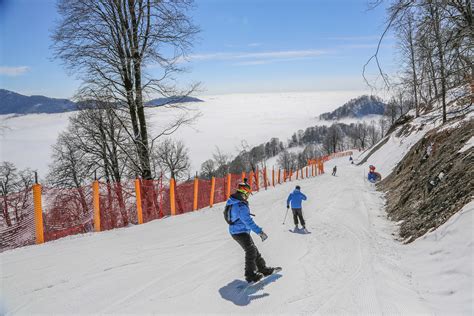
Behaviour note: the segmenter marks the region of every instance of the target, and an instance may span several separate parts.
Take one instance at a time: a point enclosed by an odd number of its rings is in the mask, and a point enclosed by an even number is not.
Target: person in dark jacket
[[[249,206],[247,199],[251,193],[251,188],[249,184],[245,182],[239,184],[235,193],[231,195],[226,204],[226,219],[229,224],[229,232],[233,238],[243,249],[245,253],[245,278],[247,282],[255,282],[259,280],[263,277],[272,274],[275,268],[267,267],[265,261],[259,252],[252,239],[250,232],[252,231],[258,235],[264,242],[268,236],[263,232],[262,228],[255,223],[251,217]]]
[[[337,168],[337,166],[334,166],[333,169],[332,175],[335,176],[336,176]]]
[[[287,203],[287,210],[290,206],[290,202],[291,203],[291,207],[292,209],[295,227],[295,229],[298,229],[298,219],[301,224],[303,229],[306,229],[305,225],[305,221],[303,217],[302,210],[302,202],[303,200],[307,200],[307,197],[300,191],[300,187],[301,186],[297,185],[292,193],[288,196]]]

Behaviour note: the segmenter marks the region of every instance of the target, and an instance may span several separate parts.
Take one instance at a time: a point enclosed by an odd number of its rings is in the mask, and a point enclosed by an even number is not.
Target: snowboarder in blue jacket
[[[248,198],[251,193],[251,188],[249,184],[245,182],[239,184],[235,193],[231,195],[226,204],[224,215],[226,220],[229,225],[229,231],[234,240],[242,247],[245,252],[245,278],[247,282],[254,282],[258,281],[265,276],[270,275],[274,272],[275,268],[267,267],[265,262],[255,245],[251,237],[250,232],[252,231],[258,235],[264,242],[268,236],[263,232],[262,228],[255,223],[251,217],[248,201]]]
[[[304,230],[305,229],[306,229],[305,225],[305,221],[303,217],[302,210],[302,202],[303,200],[307,200],[307,197],[299,190],[301,189],[299,185],[297,185],[292,193],[288,196],[287,201],[287,210],[290,206],[290,202],[292,204],[291,205],[295,227],[295,229],[298,229],[298,218]]]

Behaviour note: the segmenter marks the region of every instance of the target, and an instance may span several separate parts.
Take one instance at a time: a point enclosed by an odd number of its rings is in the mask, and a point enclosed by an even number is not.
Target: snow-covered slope
[[[401,261],[405,267],[413,267],[411,275],[412,282],[433,311],[440,315],[474,315],[474,281],[473,277],[474,253],[473,233],[474,221],[474,202],[469,202],[461,211],[454,215],[444,224],[434,231],[429,233],[405,247],[406,254]]]
[[[472,226],[472,211],[467,210],[445,225],[443,229],[407,246],[394,241],[396,225],[386,219],[383,209],[383,196],[367,183],[362,173],[365,168],[353,166],[346,157],[327,162],[326,171],[335,164],[339,167],[336,178],[329,174],[284,184],[252,196],[250,202],[256,221],[270,237],[263,243],[253,234],[258,248],[269,265],[281,265],[284,271],[267,279],[260,288],[236,295],[236,286],[243,284],[243,251],[229,236],[222,214],[223,204],[218,204],[213,208],[117,230],[73,236],[38,246],[31,246],[0,253],[1,271],[1,297],[8,314],[54,313],[61,314],[123,313],[222,314],[237,313],[244,314],[421,314],[461,312],[469,314],[473,313],[472,270],[472,254],[473,236],[465,231]],[[298,183],[309,198],[303,206],[309,234],[291,233],[292,219],[290,214],[282,226],[286,210],[286,196]],[[446,282],[446,276],[465,277],[465,282]]]

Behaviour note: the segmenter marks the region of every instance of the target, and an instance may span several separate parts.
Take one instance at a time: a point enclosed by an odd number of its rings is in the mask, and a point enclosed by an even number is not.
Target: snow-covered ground
[[[0,253],[1,271],[1,296],[6,314],[80,314],[107,313],[230,314],[378,314],[456,314],[473,315],[473,203],[468,205],[437,230],[406,246],[394,240],[396,225],[385,218],[383,195],[365,180],[364,171],[368,166],[349,165],[348,157],[330,160],[324,169],[331,170],[335,163],[338,167],[337,176],[325,175],[284,184],[251,196],[250,205],[256,221],[270,237],[264,242],[253,235],[258,248],[269,265],[283,267],[283,271],[270,277],[258,288],[237,295],[236,288],[243,283],[243,251],[229,235],[222,214],[223,205],[123,229],[68,237],[38,246],[31,246]],[[290,214],[282,226],[286,210],[286,197],[296,184],[300,184],[308,199],[303,206],[309,234],[291,233],[292,219]]]
[[[201,116],[196,120],[194,125],[181,127],[172,137],[182,140],[189,149],[192,165],[192,174],[197,171],[205,160],[210,159],[218,146],[223,153],[235,155],[244,139],[251,147],[270,140],[274,136],[285,142],[294,132],[311,126],[329,124],[316,118],[319,114],[336,109],[352,98],[362,95],[365,91],[334,91],[330,92],[243,94],[204,96],[200,97],[204,102],[187,104],[193,113],[200,112]],[[17,167],[37,169],[43,177],[48,171],[48,165],[51,161],[51,147],[56,141],[58,134],[66,129],[71,112],[59,114],[34,114],[22,116],[4,115],[0,117],[0,128],[0,161],[10,161],[15,163]],[[152,136],[156,135],[166,127],[166,123],[178,115],[180,111],[161,108],[148,108],[147,116]],[[355,120],[344,120],[349,123]]]

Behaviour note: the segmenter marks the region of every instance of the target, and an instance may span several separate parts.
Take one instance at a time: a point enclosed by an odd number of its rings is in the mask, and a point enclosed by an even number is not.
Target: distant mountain
[[[203,100],[194,97],[186,96],[176,96],[172,97],[160,98],[154,99],[146,103],[146,107],[160,106],[168,104],[184,103],[193,102],[203,102]]]
[[[26,96],[4,89],[0,89],[0,114],[19,114],[42,113],[58,113],[76,110],[76,104],[70,100],[50,98],[43,96],[36,95],[30,96]]]
[[[351,100],[343,105],[332,112],[322,113],[319,118],[323,120],[336,120],[344,118],[360,118],[368,115],[377,114],[381,115],[385,112],[386,105],[379,97],[373,96],[364,95],[357,98]]]
[[[20,114],[43,113],[58,113],[72,111],[76,110],[78,104],[67,99],[59,99],[36,95],[30,96],[21,95],[15,92],[3,89],[0,89],[0,115],[7,114]],[[161,106],[166,104],[170,104],[190,102],[204,102],[198,98],[187,96],[175,96],[177,97],[157,98],[146,103],[147,107]]]

